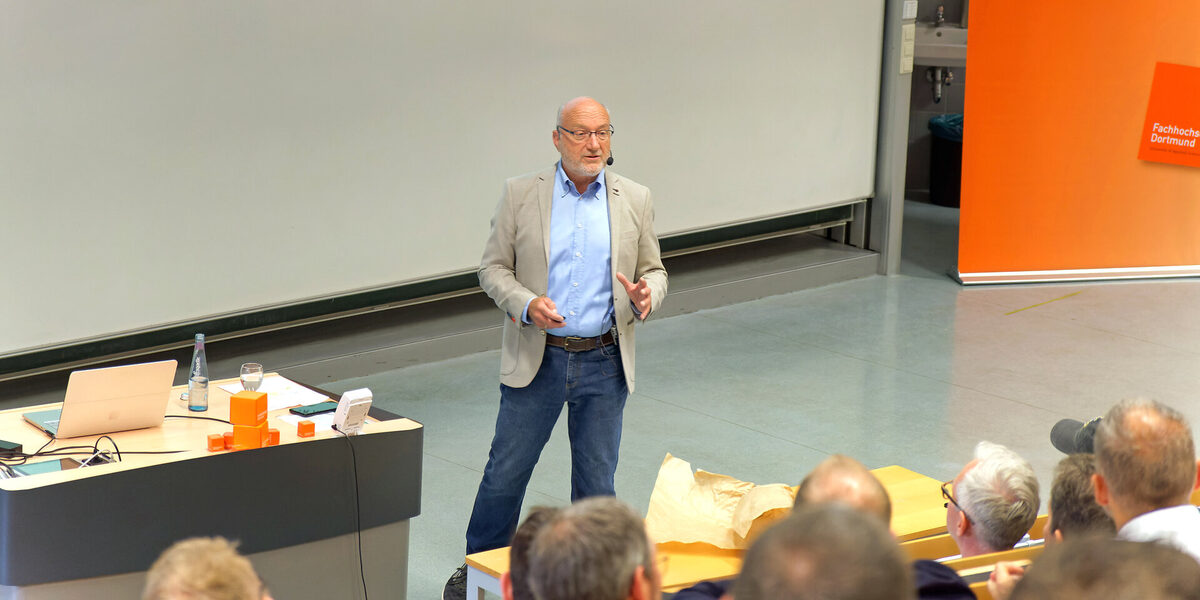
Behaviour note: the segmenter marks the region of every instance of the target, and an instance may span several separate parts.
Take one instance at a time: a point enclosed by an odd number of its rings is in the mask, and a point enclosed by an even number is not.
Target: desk
[[[945,530],[945,514],[939,481],[895,465],[871,470],[887,489],[893,505],[893,513],[891,527],[898,540],[902,541],[921,537]],[[656,544],[658,555],[667,557],[667,568],[663,576],[663,591],[673,592],[706,580],[726,579],[736,576],[741,568],[743,550],[723,550],[707,544],[697,543],[687,544],[669,542]],[[485,590],[500,594],[498,578],[509,569],[509,548],[505,547],[466,556],[468,600],[483,600]]]
[[[178,454],[124,455],[122,462],[0,481],[0,598],[126,598],[139,596],[145,571],[166,546],[187,536],[218,535],[237,540],[277,597],[293,599],[362,596],[357,546],[360,528],[365,572],[371,598],[405,598],[409,518],[420,513],[422,425],[399,417],[366,424],[363,435],[347,439],[327,431],[308,439],[297,438],[295,427],[277,420],[287,409],[268,414],[271,426],[280,429],[281,445],[239,452],[207,452],[207,435],[231,430],[230,424],[169,417],[162,427],[110,434],[122,451],[184,450]],[[56,407],[52,404],[0,412],[0,438],[21,443],[29,453],[49,439],[20,418],[24,412]],[[210,409],[203,415],[228,419],[229,395],[217,380],[210,385]],[[190,414],[178,399],[182,386],[173,389],[167,414]],[[56,441],[50,448],[93,443],[94,436]]]
[[[898,541],[906,541],[946,532],[946,511],[940,487],[943,482],[898,466],[894,465],[871,470],[887,490],[892,503],[893,513],[890,526]]]

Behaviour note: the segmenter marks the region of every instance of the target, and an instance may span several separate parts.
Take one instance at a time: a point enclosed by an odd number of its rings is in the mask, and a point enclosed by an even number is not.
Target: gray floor
[[[906,208],[904,262],[900,276],[867,278],[649,322],[638,333],[638,387],[627,406],[617,487],[619,496],[644,512],[660,461],[668,451],[700,468],[760,483],[795,483],[822,458],[838,451],[858,458],[872,468],[895,463],[939,479],[950,479],[970,457],[974,443],[984,439],[1008,445],[1031,461],[1045,487],[1059,454],[1048,444],[1048,429],[1059,417],[1092,418],[1123,397],[1145,394],[1177,407],[1195,422],[1200,418],[1200,282],[1193,280],[963,288],[944,275],[955,263],[958,210],[910,202]],[[498,401],[498,351],[321,384],[334,391],[370,386],[379,405],[422,422],[426,426],[422,513],[412,525],[409,598],[438,599],[445,579],[462,560],[466,522],[488,451]],[[533,476],[525,504],[566,504],[569,497],[569,455],[562,421]]]

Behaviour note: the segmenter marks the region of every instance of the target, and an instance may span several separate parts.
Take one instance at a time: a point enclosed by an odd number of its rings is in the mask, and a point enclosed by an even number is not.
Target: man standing
[[[572,501],[591,496],[613,495],[624,403],[634,388],[634,325],[659,307],[667,292],[667,278],[653,226],[653,204],[648,188],[604,169],[612,163],[610,144],[613,128],[606,107],[589,97],[572,99],[560,108],[552,140],[562,159],[552,168],[508,180],[494,217],[479,271],[480,285],[505,313],[501,361],[501,398],[493,442],[467,530],[467,555],[507,545],[516,527],[528,480],[565,403],[572,454]],[[447,600],[465,597],[465,564],[448,581],[442,596]]]

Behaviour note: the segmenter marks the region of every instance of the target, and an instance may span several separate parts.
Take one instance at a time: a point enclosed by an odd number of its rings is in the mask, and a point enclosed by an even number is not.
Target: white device
[[[333,420],[333,428],[345,435],[356,435],[360,433],[373,400],[372,392],[367,388],[346,391],[340,398]]]

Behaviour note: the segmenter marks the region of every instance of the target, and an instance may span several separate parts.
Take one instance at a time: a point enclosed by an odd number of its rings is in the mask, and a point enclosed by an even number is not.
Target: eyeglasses
[[[953,482],[953,480],[942,483],[941,488],[941,492],[943,496],[948,502],[943,504],[945,508],[952,504],[961,512],[963,516],[968,522],[972,522],[972,520],[966,512],[951,494],[948,488]]]
[[[612,125],[609,125],[607,129],[595,131],[581,130],[569,130],[561,126],[557,126],[557,130],[562,132],[575,142],[583,142],[589,138],[593,134],[599,142],[607,141],[615,131]]]

